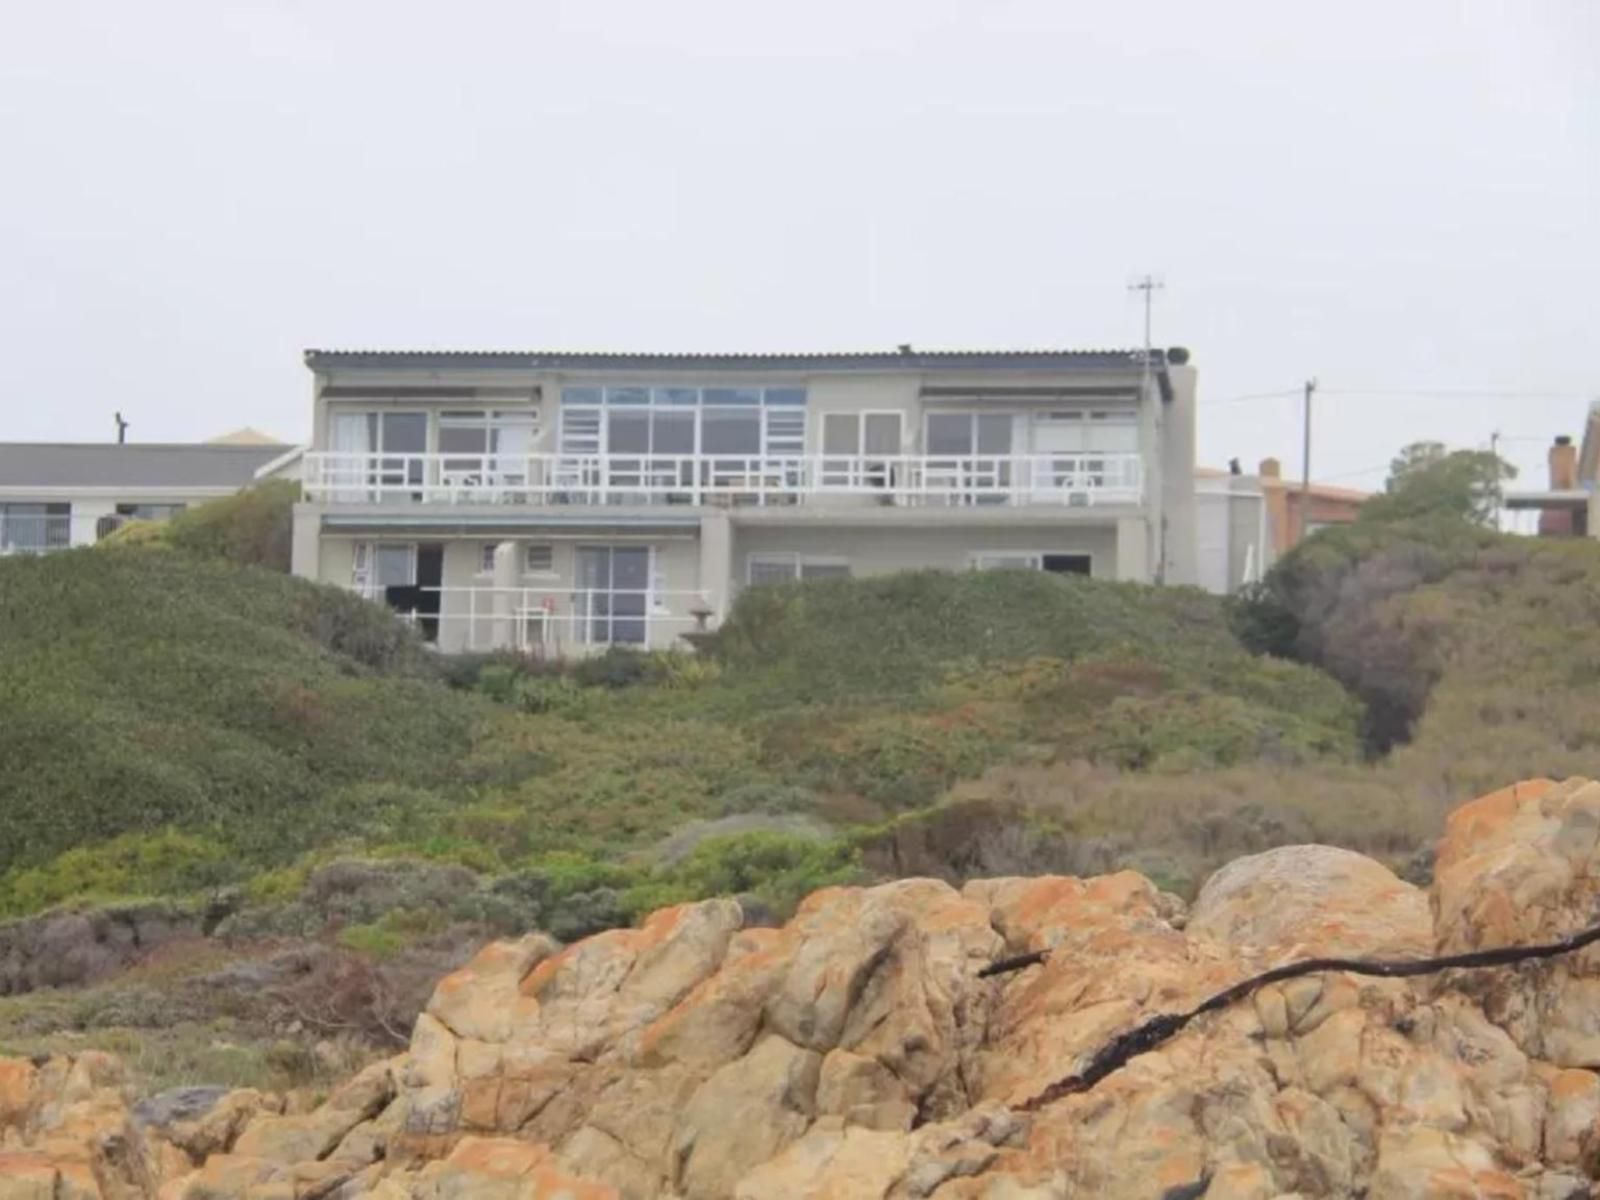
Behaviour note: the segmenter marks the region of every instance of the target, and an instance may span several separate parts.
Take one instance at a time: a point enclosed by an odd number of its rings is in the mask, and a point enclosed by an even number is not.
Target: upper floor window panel
[[[1139,450],[1138,420],[1136,411],[1130,407],[1097,409],[1065,409],[1034,414],[1033,447],[1042,452],[1109,453],[1133,453]]]
[[[804,387],[709,387],[624,385],[620,386],[579,386],[562,388],[562,406],[596,407],[627,406],[695,407],[715,406],[748,407],[783,406],[804,406],[808,400]]]
[[[794,387],[708,387],[627,385],[562,389],[560,452],[571,455],[730,456],[797,456],[804,452],[806,389]]]

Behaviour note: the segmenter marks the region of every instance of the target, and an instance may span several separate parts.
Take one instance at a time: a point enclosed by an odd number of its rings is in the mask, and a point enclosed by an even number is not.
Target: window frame
[[[555,543],[548,541],[531,541],[523,544],[520,567],[525,576],[544,579],[557,578],[558,574],[555,563]],[[532,555],[535,550],[545,551],[549,562],[544,567],[535,567],[532,562]]]
[[[852,563],[847,556],[834,554],[809,554],[796,551],[757,551],[746,554],[745,586],[767,586],[773,583],[785,583],[802,582],[806,579],[805,567],[844,567],[844,577],[853,577]],[[791,572],[786,579],[779,581],[757,581],[753,578],[757,565],[774,566],[781,564],[789,567]]]
[[[981,570],[1025,569],[1054,574],[1064,574],[1064,572],[1046,572],[1044,561],[1046,557],[1072,557],[1087,560],[1089,568],[1085,578],[1100,578],[1098,571],[1098,556],[1093,550],[1071,549],[991,549],[972,550],[968,556],[968,570]],[[1031,559],[1027,567],[984,566],[983,559]]]

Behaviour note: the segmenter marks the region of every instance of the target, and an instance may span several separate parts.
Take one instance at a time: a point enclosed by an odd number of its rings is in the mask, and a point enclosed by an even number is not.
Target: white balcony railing
[[[69,548],[72,539],[71,517],[67,514],[0,514],[0,555],[44,553]]]
[[[453,652],[513,649],[537,655],[581,654],[614,645],[656,649],[675,644],[679,635],[699,626],[694,610],[705,603],[701,592],[652,589],[592,589],[482,586],[386,588],[371,584],[350,589],[370,600],[387,604],[403,619],[417,626],[426,638]]]
[[[505,455],[391,454],[310,452],[304,458],[304,486],[308,498],[337,503],[565,504],[582,505],[729,504],[799,504],[826,497],[861,497],[904,506],[989,505],[1081,505],[1138,503],[1143,496],[1142,461],[1137,453],[1097,453],[942,456]]]

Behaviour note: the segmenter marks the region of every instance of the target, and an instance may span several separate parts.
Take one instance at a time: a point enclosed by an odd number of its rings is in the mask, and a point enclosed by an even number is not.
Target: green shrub
[[[256,566],[287,573],[290,569],[293,506],[299,498],[300,486],[292,481],[267,481],[232,495],[189,508],[162,522],[132,522],[105,540],[106,547],[168,547],[205,558],[246,566]]]
[[[41,866],[0,875],[0,915],[19,915],[37,911],[71,900],[93,899],[98,900],[187,895],[215,888],[238,877],[239,868],[223,844],[168,829],[151,834],[129,834],[98,844],[73,848]]]
[[[176,554],[123,549],[113,552],[0,560],[0,758],[7,768],[0,778],[0,879],[80,847],[171,829],[226,849],[225,862],[237,877],[284,863],[332,838],[385,838],[429,808],[432,785],[460,789],[461,765],[485,708],[429,680],[426,654],[404,628],[378,606],[285,576]]]
[[[680,864],[658,872],[626,891],[622,907],[636,918],[665,905],[710,897],[750,894],[779,914],[791,912],[800,899],[818,888],[856,882],[862,877],[856,850],[844,840],[825,841],[774,833],[760,832],[710,839],[697,846]]]

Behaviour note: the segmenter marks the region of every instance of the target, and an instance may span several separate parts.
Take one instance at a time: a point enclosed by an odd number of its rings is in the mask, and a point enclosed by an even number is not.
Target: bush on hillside
[[[277,480],[261,483],[238,493],[189,508],[162,522],[131,522],[101,543],[108,546],[168,547],[203,557],[245,566],[258,566],[286,573],[290,570],[293,504],[299,499],[299,485],[291,481]]]
[[[384,835],[427,804],[397,805],[396,794],[358,790],[391,780],[415,789],[463,786],[460,764],[483,707],[427,681],[429,656],[412,635],[375,605],[285,576],[209,562],[190,555],[125,551],[0,560],[0,757],[7,769],[0,777],[0,871],[37,865],[73,848],[171,829],[224,846],[234,871],[283,861],[334,836]]]

